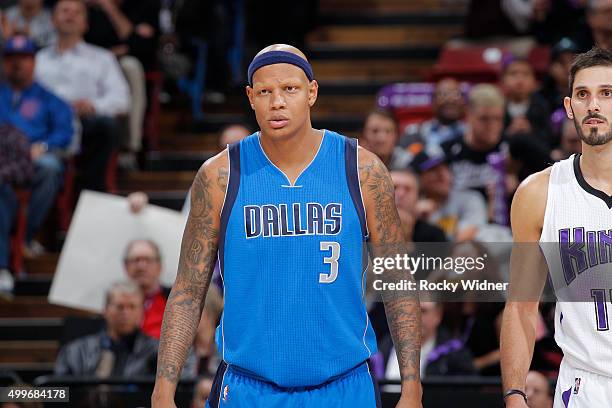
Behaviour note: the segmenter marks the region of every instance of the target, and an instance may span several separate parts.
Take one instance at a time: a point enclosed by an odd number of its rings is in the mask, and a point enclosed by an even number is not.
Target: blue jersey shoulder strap
[[[220,271],[221,275],[223,275],[224,267],[224,256],[225,239],[228,221],[238,193],[240,182],[240,142],[236,142],[228,146],[228,164],[229,170],[228,174],[227,187],[220,218],[219,244],[218,253],[219,251]]]
[[[361,225],[363,237],[367,239],[369,234],[367,227],[365,208],[362,198],[359,176],[358,161],[358,146],[357,139],[353,138],[345,137],[345,168],[348,187],[351,197],[359,218]]]

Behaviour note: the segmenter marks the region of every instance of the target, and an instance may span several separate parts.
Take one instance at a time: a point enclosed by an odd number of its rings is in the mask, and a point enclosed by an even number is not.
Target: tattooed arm
[[[157,408],[175,407],[173,399],[180,373],[195,337],[217,255],[220,212],[227,184],[228,164],[227,151],[223,151],[206,162],[198,171],[191,189],[191,208],[183,235],[177,276],[166,305],[162,326],[158,357],[156,382],[152,397],[152,407]]]
[[[372,257],[393,257],[407,252],[407,245],[403,238],[400,221],[394,199],[394,188],[389,174],[383,163],[373,154],[363,148],[359,148],[359,174],[364,203],[367,215],[367,222],[370,235],[370,249]],[[402,392],[398,407],[421,407],[420,361],[421,331],[420,306],[417,293],[413,291],[387,291],[382,293],[388,323],[397,354],[402,382]],[[398,282],[404,279],[411,279],[410,273],[405,270],[386,270],[381,276],[387,282]]]

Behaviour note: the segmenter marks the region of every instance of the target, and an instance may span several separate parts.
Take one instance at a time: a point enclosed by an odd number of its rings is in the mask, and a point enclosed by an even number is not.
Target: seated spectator
[[[535,371],[529,371],[526,378],[525,389],[527,396],[529,408],[553,408],[553,400],[551,396],[550,384],[547,378],[539,372]]]
[[[507,146],[502,140],[505,101],[503,96],[495,86],[487,84],[480,84],[472,88],[468,97],[468,103],[466,119],[467,124],[466,131],[462,137],[444,142],[442,146],[450,165],[453,176],[453,187],[457,190],[473,190],[479,192],[487,202],[489,207],[490,221],[503,225],[508,224],[508,206],[505,182],[505,170],[503,165],[507,152]]]
[[[506,187],[506,193],[509,197],[513,195],[519,183],[532,174],[541,171],[550,166],[552,161],[550,156],[551,152],[550,146],[546,143],[534,138],[530,135],[518,134],[508,139],[507,144],[509,153],[504,164],[507,182]],[[517,180],[512,183],[508,182],[510,178]]]
[[[568,79],[572,62],[578,50],[577,45],[570,39],[566,37],[562,39],[552,47],[550,57],[550,63],[548,72],[543,81],[540,93],[546,100],[548,104],[548,111],[553,112],[563,107],[563,100],[568,92]]]
[[[581,153],[582,147],[581,140],[576,129],[574,122],[572,119],[565,118],[562,128],[560,144],[559,148],[552,151],[551,156],[553,160],[558,161],[568,158],[573,154]]]
[[[191,404],[191,408],[201,408],[206,406],[206,401],[210,394],[213,382],[210,378],[200,378],[195,384],[193,396]]]
[[[553,45],[569,35],[574,36],[579,32],[585,30],[587,26],[585,19],[585,8],[589,0],[534,0],[530,1],[534,6],[538,15],[532,27],[533,33],[539,44],[549,44]],[[522,0],[511,0],[517,2]]]
[[[516,59],[506,64],[503,72],[501,81],[506,97],[504,128],[505,135],[509,137],[517,135],[525,135],[536,138],[547,145],[551,144],[549,127],[550,113],[545,100],[535,92],[537,83],[534,69],[526,59]]]
[[[420,218],[418,213],[419,187],[418,177],[410,170],[395,170],[390,173],[394,185],[395,197],[395,203],[399,211],[401,211],[400,218],[404,213],[414,221],[411,222],[412,228],[406,240],[416,242],[446,242],[446,237],[444,232],[440,228],[429,223]]]
[[[475,369],[473,363],[473,356],[460,339],[451,337],[450,333],[441,324],[444,311],[441,303],[421,301],[421,343],[420,372],[421,378],[442,375],[468,375],[475,374]],[[387,346],[387,353],[383,347],[382,353],[387,355],[387,362],[385,372],[385,380],[400,380],[400,373],[395,348]]]
[[[431,146],[417,154],[411,164],[416,173],[419,174],[419,183],[421,187],[422,199],[417,205],[418,214],[426,220],[442,229],[449,240],[460,241],[474,239],[479,231],[487,222],[487,208],[483,199],[477,192],[453,188],[453,174],[450,170],[445,156],[442,150]]]
[[[58,0],[53,12],[53,21],[58,37],[57,43],[41,50],[37,55],[36,77],[44,85],[72,104],[82,126],[82,153],[80,157],[84,175],[81,187],[93,190],[103,191],[107,190],[105,177],[109,161],[118,144],[118,129],[117,116],[126,114],[130,103],[128,86],[114,55],[108,51],[84,42],[83,35],[87,28],[85,4],[79,0]]]
[[[131,154],[141,151],[143,123],[146,107],[146,93],[145,72],[155,69],[158,49],[160,0],[91,0],[87,2],[88,8],[88,30],[84,37],[87,42],[107,49],[117,56],[120,65],[128,81],[131,92],[131,101],[128,118],[129,124],[129,135],[127,146]]]
[[[140,239],[129,242],[124,255],[124,265],[127,276],[139,286],[144,296],[144,312],[140,327],[145,334],[156,339],[160,338],[162,323],[167,300],[170,294],[171,288],[162,285],[160,279],[162,268],[162,260],[159,248],[153,241]],[[210,285],[200,323],[194,343],[196,354],[208,363],[215,353],[214,342],[214,332],[223,308],[223,303],[220,291],[215,285]]]
[[[171,288],[162,286],[160,280],[162,269],[162,263],[161,254],[158,246],[153,241],[147,240],[135,240],[130,242],[126,248],[125,254],[123,259],[125,269],[127,276],[139,286],[145,298],[143,318],[141,324],[141,330],[147,335],[156,339],[159,339],[161,331],[161,326],[167,298],[168,298]]]
[[[129,55],[137,58],[146,71],[155,68],[159,33],[159,12],[161,8],[161,0],[142,1],[134,0],[90,0],[87,2],[88,8],[88,29],[84,39],[89,43],[108,49],[118,57]]]
[[[448,44],[455,47],[475,45],[505,48],[514,55],[521,56],[526,56],[534,45],[536,41],[528,34],[532,21],[529,10],[525,13],[525,8],[530,8],[534,1],[512,0],[495,1],[485,0],[470,0],[464,22],[464,38],[450,40]]]
[[[50,11],[45,8],[43,0],[19,0],[17,4],[8,8],[5,13],[7,26],[6,30],[10,36],[19,34],[28,36],[33,40],[38,48],[46,47],[55,40],[55,31],[52,22]]]
[[[517,36],[519,32],[508,15],[507,11],[503,6],[501,1],[475,0],[470,0],[464,24],[464,34],[466,38],[475,39],[479,39],[495,37],[505,37],[509,36],[513,37]]]
[[[18,205],[17,198],[14,193],[13,187],[23,187],[30,181],[33,171],[31,160],[30,144],[25,135],[13,127],[3,124],[0,128],[0,296],[10,298],[14,287],[14,280],[9,268],[9,238],[14,221]]]
[[[429,144],[440,144],[448,140],[461,136],[464,132],[464,124],[462,120],[465,112],[465,102],[461,90],[460,83],[454,79],[450,78],[446,78],[439,81],[436,85],[432,101],[432,109],[434,114],[434,118],[419,124],[414,124],[407,127],[404,135],[401,139],[400,144],[403,147],[407,147],[414,143]]]
[[[612,49],[612,19],[609,18],[612,11],[612,0],[586,0],[586,18],[587,28],[580,31],[573,38],[577,43],[579,52],[586,52],[594,45],[601,48],[608,49]]]
[[[4,56],[3,64],[6,82],[0,86],[0,123],[13,126],[27,136],[30,143],[30,154],[35,167],[31,188],[26,235],[26,254],[33,256],[41,253],[44,249],[34,239],[45,219],[61,187],[63,178],[63,163],[62,156],[72,139],[74,131],[70,106],[34,80],[35,60],[34,56],[35,48],[33,42],[24,36],[14,36],[6,41],[3,51]],[[6,242],[9,235],[1,234],[0,242]]]
[[[393,114],[384,110],[378,109],[372,111],[367,114],[364,122],[361,139],[363,146],[378,156],[380,160],[384,163],[389,170],[397,170],[406,169],[412,157],[407,151],[396,145],[399,138],[399,129],[397,121]]]
[[[139,328],[143,315],[143,307],[144,297],[138,286],[131,282],[119,282],[112,285],[107,293],[104,311],[105,329],[101,332],[74,340],[60,349],[55,365],[54,373],[58,375],[79,376],[94,376],[99,378],[118,377],[129,377],[147,375],[154,375],[156,368],[158,341],[144,334]],[[191,377],[195,374],[193,362],[188,360],[182,374],[183,378]]]

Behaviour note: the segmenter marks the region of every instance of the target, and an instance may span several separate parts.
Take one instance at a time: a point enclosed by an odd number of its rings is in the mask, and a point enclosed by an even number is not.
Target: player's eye
[[[578,96],[576,97],[583,98],[587,96],[587,92],[583,90],[579,90],[581,91],[578,91],[576,95]]]
[[[286,85],[285,90],[289,92],[293,92],[297,91],[297,87],[295,86],[287,86]]]
[[[258,95],[265,95],[269,94],[269,90],[265,89],[261,89],[258,93],[260,94]]]
[[[601,94],[603,95],[601,96],[608,97],[612,97],[612,90],[610,89],[604,89],[606,90],[602,90]]]

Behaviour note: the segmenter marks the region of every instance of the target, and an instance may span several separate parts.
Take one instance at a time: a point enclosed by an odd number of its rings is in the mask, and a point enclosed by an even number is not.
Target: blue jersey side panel
[[[223,317],[217,332],[218,346],[224,360],[270,382],[287,387],[306,386],[320,384],[358,365],[376,351],[375,337],[368,319],[364,301],[364,242],[367,232],[357,177],[356,141],[326,130],[319,149],[313,161],[292,185],[281,171],[270,162],[261,147],[257,133],[230,147],[230,178],[222,215],[220,253],[225,301]]]

